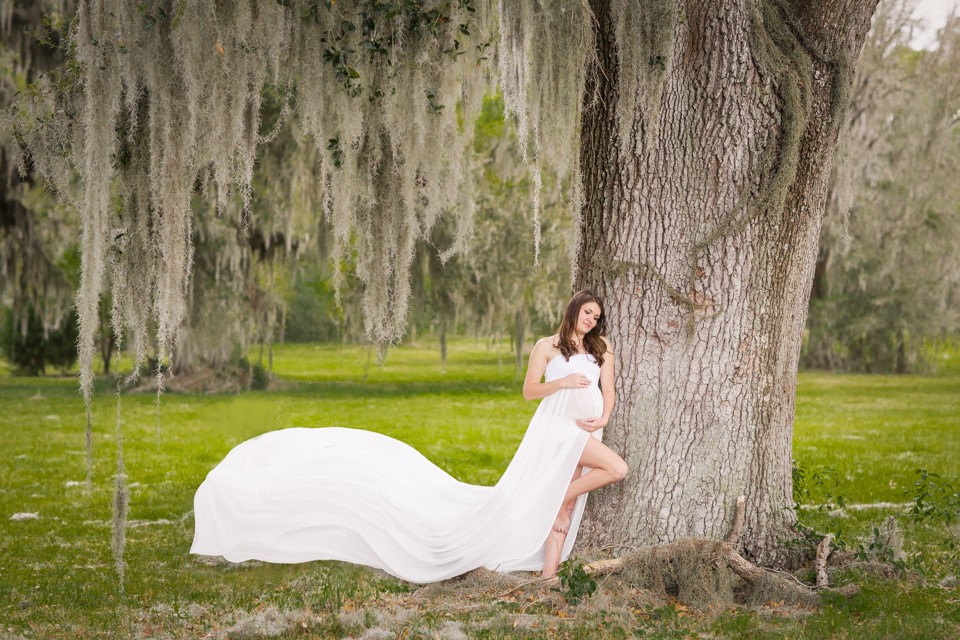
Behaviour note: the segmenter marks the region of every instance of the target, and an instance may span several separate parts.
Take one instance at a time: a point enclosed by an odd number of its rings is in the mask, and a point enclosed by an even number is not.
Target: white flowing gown
[[[477,486],[458,481],[405,443],[375,432],[344,428],[292,428],[266,433],[237,445],[208,475],[195,494],[195,536],[190,553],[223,557],[233,563],[253,559],[278,563],[294,563],[325,559],[340,560],[379,568],[415,584],[444,580],[481,566],[498,571],[539,570],[543,567],[545,543],[590,433],[579,428],[574,420],[601,416],[603,405],[598,384],[600,369],[592,355],[578,353],[568,360],[559,354],[546,365],[546,381],[581,372],[592,381],[588,388],[559,390],[541,401],[511,462],[496,486]],[[561,558],[566,559],[575,541],[586,495],[578,497]]]

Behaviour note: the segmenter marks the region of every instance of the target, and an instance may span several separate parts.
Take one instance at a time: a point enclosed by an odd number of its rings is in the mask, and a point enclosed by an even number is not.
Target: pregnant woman
[[[195,538],[190,553],[222,556],[233,563],[253,559],[286,564],[331,558],[380,568],[407,581],[423,583],[446,579],[481,566],[498,571],[535,570],[550,578],[573,547],[587,492],[623,478],[628,468],[619,456],[599,441],[613,406],[613,354],[605,337],[602,307],[595,294],[582,290],[568,303],[558,334],[539,341],[533,349],[523,390],[526,399],[543,398],[512,461],[495,487],[472,485],[456,480],[407,444],[375,432],[342,428],[292,428],[267,433],[237,445],[208,475],[195,495]]]

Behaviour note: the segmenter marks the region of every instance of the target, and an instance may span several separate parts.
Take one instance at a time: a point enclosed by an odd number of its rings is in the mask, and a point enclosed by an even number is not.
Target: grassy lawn
[[[275,373],[296,383],[282,390],[213,396],[170,394],[161,399],[159,433],[154,396],[126,394],[121,399],[124,456],[131,489],[125,595],[119,596],[110,548],[112,484],[116,466],[116,398],[104,384],[96,389],[93,491],[86,491],[82,404],[73,378],[22,378],[0,374],[0,638],[227,637],[243,637],[244,625],[291,638],[361,636],[367,628],[382,627],[413,637],[608,637],[956,638],[960,633],[960,591],[935,586],[950,569],[942,525],[904,523],[907,561],[926,572],[924,579],[894,581],[855,575],[864,591],[850,599],[827,595],[822,609],[780,616],[775,605],[702,613],[675,603],[637,602],[628,621],[595,606],[570,607],[559,596],[532,606],[508,597],[469,604],[470,593],[459,593],[456,608],[440,597],[434,609],[403,607],[414,599],[434,593],[366,569],[332,562],[287,565],[206,563],[188,554],[193,531],[192,496],[204,476],[234,445],[264,431],[291,426],[345,426],[372,429],[407,441],[453,475],[467,482],[493,484],[506,467],[536,406],[521,399],[508,348],[457,341],[451,345],[447,370],[441,374],[436,349],[406,347],[391,351],[384,367],[374,365],[366,347],[331,345],[282,345],[275,348]],[[800,374],[794,452],[808,479],[803,521],[819,530],[837,532],[850,548],[869,539],[869,531],[887,515],[900,513],[921,467],[960,485],[960,374],[950,370],[936,377]],[[824,505],[842,495],[848,508],[838,512]],[[17,513],[38,517],[13,520]]]

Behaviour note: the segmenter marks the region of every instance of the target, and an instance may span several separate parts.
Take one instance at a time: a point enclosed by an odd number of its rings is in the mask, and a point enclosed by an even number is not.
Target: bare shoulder
[[[536,354],[544,357],[548,359],[560,351],[556,348],[557,334],[542,338],[535,343],[531,355]]]
[[[535,348],[538,348],[550,350],[555,350],[558,337],[556,334],[550,336],[544,337],[537,341]]]

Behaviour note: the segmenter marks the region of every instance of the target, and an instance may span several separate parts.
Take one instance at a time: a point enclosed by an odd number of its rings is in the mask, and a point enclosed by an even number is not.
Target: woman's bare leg
[[[541,576],[544,578],[550,578],[556,575],[559,566],[562,549],[567,533],[551,530],[546,541],[545,550],[544,564]]]
[[[544,564],[541,576],[545,578],[553,577],[558,569],[563,546],[569,527],[571,514],[575,505],[575,500],[562,505],[552,529],[549,534],[546,542]],[[575,469],[570,482],[581,476],[583,468],[579,463]]]
[[[554,531],[562,533],[567,533],[570,525],[571,515],[575,505],[575,501],[566,501],[561,507],[555,520],[553,527]],[[571,479],[571,483],[582,475],[583,465],[578,463]]]
[[[547,539],[542,577],[547,578],[554,576],[558,568],[563,545],[569,528],[570,516],[576,498],[585,493],[623,479],[628,471],[628,467],[621,457],[595,438],[589,437],[586,443],[573,478],[568,488],[556,522]],[[564,531],[555,530],[557,525],[565,517]],[[591,471],[581,477],[582,467],[590,467]]]
[[[624,460],[616,453],[595,438],[589,436],[578,464],[587,467],[591,467],[591,471],[580,477],[575,478],[569,485],[563,501],[564,505],[570,503],[580,495],[623,479],[628,472],[628,468]]]

